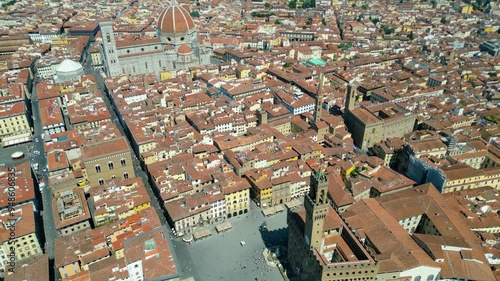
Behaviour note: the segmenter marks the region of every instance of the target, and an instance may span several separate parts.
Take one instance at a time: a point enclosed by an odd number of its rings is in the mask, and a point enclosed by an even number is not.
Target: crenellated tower
[[[323,229],[325,219],[328,213],[328,208],[329,206],[327,198],[328,190],[328,180],[325,172],[320,170],[311,177],[311,184],[309,194],[305,198],[304,204],[306,212],[305,231],[305,239],[307,244],[312,248],[320,248],[322,243]]]

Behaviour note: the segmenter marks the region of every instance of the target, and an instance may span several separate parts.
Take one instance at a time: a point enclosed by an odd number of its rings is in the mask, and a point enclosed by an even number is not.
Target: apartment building
[[[130,239],[155,230],[161,227],[161,223],[157,214],[152,208],[147,208],[130,217],[112,222],[94,229],[87,229],[66,236],[60,237],[55,240],[55,266],[63,280],[119,280],[129,276],[127,265],[125,261],[125,249],[130,250],[130,246],[126,242]],[[132,270],[135,275],[137,272],[133,266]],[[147,265],[147,272],[152,269]],[[129,254],[128,260],[133,259]],[[131,242],[134,246],[139,244]],[[170,257],[164,256],[166,260]]]
[[[40,281],[44,281],[49,280],[49,262],[48,255],[44,253],[44,255],[33,257],[27,260],[20,262],[16,264],[16,270],[8,272],[7,273],[4,279],[6,281],[17,281],[21,280]]]
[[[36,68],[36,70],[38,74],[41,79],[46,80],[53,78],[53,77],[56,73],[56,69],[60,62],[61,61],[53,63],[45,64],[46,63],[41,64],[39,63]]]
[[[59,273],[62,279],[66,280],[71,277],[72,278],[84,275],[89,269],[89,265],[98,263],[111,257],[111,253],[107,245],[106,235],[99,230],[86,229],[86,230],[75,233],[71,235],[56,238],[54,242],[54,256],[55,268]]]
[[[454,152],[448,154],[447,159],[451,164],[463,163],[475,169],[482,169],[500,166],[499,151],[495,146],[487,144],[485,141],[479,140],[473,140],[466,142],[458,143],[454,145],[454,149],[449,152]]]
[[[290,184],[289,180],[285,177],[277,178],[272,178],[272,173],[268,170],[253,169],[245,174],[245,178],[248,180],[252,187],[251,190],[251,197],[256,201],[258,206],[267,207],[285,203],[291,200],[289,192],[290,188]]]
[[[124,241],[124,256],[123,261],[125,264],[124,268],[128,271],[129,281],[156,280],[179,280],[178,276],[179,274],[174,256],[174,250],[167,238],[167,231],[163,228],[157,228]]]
[[[103,100],[100,96],[94,97],[81,99],[77,101],[73,101],[67,106],[68,116],[69,121],[72,127],[76,129],[83,128],[92,128],[99,127],[102,122],[111,120],[111,116]]]
[[[93,43],[92,43],[89,49],[89,51],[91,55],[92,66],[98,68],[102,68],[103,66],[103,62],[99,47],[100,43],[101,42],[97,41]]]
[[[34,42],[51,43],[52,43],[52,38],[59,36],[60,29],[56,27],[51,25],[50,25],[42,26],[40,26],[38,30],[29,31],[28,34],[29,38]]]
[[[93,187],[89,191],[91,210],[95,225],[98,226],[120,219],[126,218],[136,214],[140,211],[151,206],[150,198],[141,179],[137,177],[129,179],[112,181],[105,185]]]
[[[107,181],[114,179],[126,179],[135,177],[132,161],[132,151],[125,137],[118,137],[112,139],[97,143],[88,144],[81,148],[81,158],[85,166],[84,178],[93,186],[103,185]]]
[[[66,131],[65,123],[64,120],[59,103],[57,98],[51,98],[49,99],[40,99],[39,103],[40,109],[40,114],[41,122],[45,134],[49,135]]]
[[[440,139],[436,138],[428,138],[430,139],[415,140],[409,141],[405,146],[406,151],[418,158],[422,157],[422,156],[442,158],[446,155],[447,151],[447,146]]]
[[[490,186],[500,191],[500,170],[496,167],[477,170],[465,164],[461,163],[460,164],[456,164],[449,167],[443,167],[442,172],[444,179],[441,189],[441,193],[445,193],[468,189],[473,189],[485,186]]]
[[[52,198],[52,203],[56,228],[60,236],[66,236],[75,232],[91,228],[90,219],[90,213],[85,196],[84,191],[81,189],[73,188],[75,189],[60,192]]]
[[[184,196],[183,198],[166,202],[165,207],[167,211],[167,218],[170,225],[174,228],[177,233],[190,233],[196,231],[198,228],[217,222],[223,221],[227,218],[225,196],[221,190],[217,188],[208,188],[203,192],[198,192]]]
[[[253,150],[256,145],[267,142],[273,142],[273,136],[269,135],[262,134],[260,135],[252,135],[244,137],[220,137],[214,138],[214,145],[221,151],[231,150],[237,152],[244,150]]]
[[[222,183],[221,185],[223,188],[227,217],[229,218],[234,217],[248,213],[250,209],[250,184],[245,180],[230,180],[226,183]]]
[[[0,251],[0,271],[3,275],[4,272],[8,271],[8,267],[13,267],[10,262],[13,257],[16,262],[24,261],[34,256],[38,256],[43,254],[37,235],[34,206],[32,202],[17,206],[13,210],[7,209],[0,210],[0,219],[1,223],[0,228],[0,242],[1,244]]]
[[[390,138],[375,144],[371,150],[372,153],[378,157],[384,160],[384,164],[393,168],[397,165],[398,155],[402,149],[404,144],[402,139],[398,138]]]
[[[29,161],[27,161],[17,165],[8,167],[0,167],[0,210],[7,209],[13,205],[24,205],[25,203],[34,202],[35,198],[34,181],[32,176],[31,169]],[[14,198],[8,194],[9,188],[12,181],[9,179],[12,177],[12,173],[14,173],[14,181],[16,189]]]
[[[30,39],[28,35],[12,35],[8,36],[3,36],[0,40],[0,56],[2,56],[3,60],[9,59],[13,58],[10,55],[14,54],[21,46],[30,44]]]
[[[31,141],[32,137],[31,132],[31,128],[28,122],[25,105],[23,102],[19,102],[15,103],[9,104],[4,104],[0,105],[0,138],[3,147],[27,142]]]

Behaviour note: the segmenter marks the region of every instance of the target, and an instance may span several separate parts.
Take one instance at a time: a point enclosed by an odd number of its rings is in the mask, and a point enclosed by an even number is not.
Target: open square
[[[279,245],[287,245],[286,212],[265,218],[259,209],[252,206],[251,211],[245,216],[229,219],[228,222],[232,224],[232,229],[218,235],[214,228],[210,237],[188,244],[178,238],[174,240],[177,256],[182,272],[182,277],[186,278],[191,276],[198,280],[206,281],[219,280],[255,280],[278,281],[284,280],[277,267],[268,266],[265,262],[262,254],[264,249]],[[268,230],[258,229],[264,221]]]

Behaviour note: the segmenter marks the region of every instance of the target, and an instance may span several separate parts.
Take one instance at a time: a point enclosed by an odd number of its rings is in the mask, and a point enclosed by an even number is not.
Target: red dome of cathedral
[[[186,32],[190,30],[195,28],[193,20],[189,13],[185,9],[180,6],[174,4],[174,5],[168,7],[159,15],[157,23],[157,27],[159,28],[162,33],[175,33]]]
[[[180,47],[179,45],[178,52],[180,54],[188,54],[192,52],[192,50],[188,45],[184,44],[183,43]]]

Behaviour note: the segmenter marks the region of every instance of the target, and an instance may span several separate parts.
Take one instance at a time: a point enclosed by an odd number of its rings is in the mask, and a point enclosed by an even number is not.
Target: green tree
[[[361,7],[363,10],[367,10],[368,9],[368,5],[366,3],[361,6]]]
[[[199,17],[200,15],[198,11],[193,11],[190,13],[191,17]]]
[[[487,74],[491,77],[497,77],[497,73],[495,72],[490,72]]]
[[[384,25],[380,26],[382,27],[384,34],[390,34],[394,33],[395,29],[393,28],[389,28],[388,26]]]
[[[308,17],[305,24],[307,25],[311,25],[312,23],[312,18],[310,17]]]
[[[312,8],[316,7],[316,3],[315,0],[304,0],[303,5],[302,3],[302,8],[306,9],[307,8]]]
[[[296,7],[296,1],[290,1],[288,5],[289,8],[291,9],[295,9]]]
[[[274,23],[274,24],[278,25],[281,24],[280,20],[278,19],[276,19]]]
[[[340,49],[344,51],[348,50],[348,49],[352,48],[353,44],[352,42],[346,42],[348,43],[342,42],[339,46]]]
[[[264,5],[265,8],[270,8],[271,6],[267,1]]]
[[[408,36],[409,40],[412,41],[414,40],[414,36],[413,31],[410,31],[409,35]]]
[[[442,17],[440,21],[442,24],[446,24],[447,22],[446,18],[444,17]]]
[[[322,25],[327,25],[327,22],[325,18],[323,18],[322,21]]]
[[[5,2],[1,4],[1,7],[5,7],[13,5],[18,1],[15,0],[12,0]]]
[[[200,2],[196,2],[196,6],[200,6]]]
[[[372,18],[374,19],[370,19],[374,25],[378,25],[376,24],[378,23],[381,21],[377,18]]]

